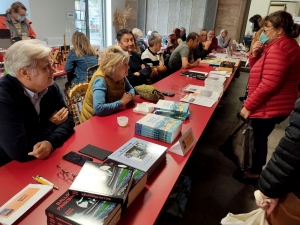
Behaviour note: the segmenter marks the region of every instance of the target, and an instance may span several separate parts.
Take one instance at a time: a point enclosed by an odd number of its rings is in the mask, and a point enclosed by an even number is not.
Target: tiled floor
[[[208,125],[196,146],[183,172],[184,175],[191,177],[192,181],[192,192],[186,206],[186,211],[183,219],[177,219],[171,218],[162,213],[155,224],[160,225],[215,225],[220,224],[221,219],[229,212],[235,213],[235,214],[248,212],[256,208],[253,193],[257,189],[256,185],[243,184],[232,178],[232,173],[236,168],[233,164],[218,151],[218,147],[224,142],[232,130],[236,121],[236,115],[239,111],[242,105],[238,98],[243,95],[248,77],[248,73],[241,73],[240,78],[236,79],[231,84],[221,102],[221,105],[215,111]],[[269,138],[269,156],[270,156],[283,134],[284,127],[288,124],[286,120],[274,130]],[[57,78],[56,81],[62,89],[66,80],[63,78]]]

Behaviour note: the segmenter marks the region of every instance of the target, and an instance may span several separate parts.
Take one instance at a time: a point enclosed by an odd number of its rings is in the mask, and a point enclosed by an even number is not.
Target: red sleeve
[[[215,51],[218,47],[218,41],[216,37],[215,36],[212,40],[212,42],[210,46],[210,49],[215,49]]]
[[[29,32],[29,36],[30,36],[36,39],[36,35],[33,29],[32,30],[31,22],[28,20],[26,20],[26,22],[28,25]]]
[[[254,65],[258,60],[258,58],[259,60],[261,56],[253,57],[252,54],[250,54],[248,60],[249,58],[249,65],[251,69]]]
[[[289,62],[286,60],[288,57],[288,53],[279,48],[274,48],[270,53],[266,53],[265,60],[263,63],[263,67],[260,82],[254,91],[247,99],[244,104],[245,108],[250,111],[253,111],[260,107],[267,102],[276,90],[280,87],[291,62]],[[259,75],[261,74],[256,74]]]

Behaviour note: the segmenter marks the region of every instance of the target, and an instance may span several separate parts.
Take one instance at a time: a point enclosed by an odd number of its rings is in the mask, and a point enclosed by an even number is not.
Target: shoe
[[[242,102],[244,102],[246,98],[244,97],[239,97],[239,100]]]
[[[243,171],[242,171],[238,169],[239,170],[234,171],[232,175],[232,177],[242,183],[247,184],[257,184],[258,180],[259,177],[255,178],[250,178],[245,176]]]

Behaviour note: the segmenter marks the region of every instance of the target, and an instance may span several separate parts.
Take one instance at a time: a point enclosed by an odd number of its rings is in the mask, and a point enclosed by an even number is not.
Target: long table
[[[112,151],[114,151],[130,139],[136,137],[171,148],[170,144],[139,136],[134,134],[135,122],[144,116],[133,112],[131,107],[111,115],[103,117],[96,116],[89,120],[75,127],[75,133],[65,142],[63,146],[57,149],[45,160],[35,160],[24,163],[13,161],[0,168],[0,180],[2,181],[0,187],[0,205],[2,205],[28,184],[33,183],[32,176],[41,175],[59,187],[59,190],[54,190],[40,201],[24,215],[19,219],[17,224],[25,225],[38,224],[46,224],[46,220],[45,209],[70,187],[70,182],[63,179],[59,176],[56,167],[57,163],[64,169],[75,174],[79,172],[81,167],[63,160],[62,156],[71,150],[76,152],[88,144],[91,144]],[[163,207],[164,203],[192,153],[193,148],[183,157],[171,152],[167,152],[166,161],[159,166],[151,175],[148,179],[146,186],[129,208],[123,212],[119,224],[126,225],[154,224]],[[218,103],[211,108],[190,104],[189,108],[191,113],[189,119],[183,122],[182,133],[192,128],[196,139],[198,140],[210,119]],[[184,76],[180,76],[180,70],[164,79],[154,85],[158,90],[176,93],[174,97],[166,97],[167,100],[179,101],[178,88],[184,87],[189,84],[204,85],[204,81]],[[121,127],[117,125],[117,116],[125,116],[129,117],[129,124],[125,127]],[[200,64],[195,70],[208,72],[214,69],[206,64]],[[228,86],[233,76],[233,75],[225,82],[225,89]]]

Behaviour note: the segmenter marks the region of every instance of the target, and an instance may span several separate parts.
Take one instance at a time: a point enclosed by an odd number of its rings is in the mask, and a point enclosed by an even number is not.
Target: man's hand
[[[211,43],[211,41],[206,41],[204,44],[204,49],[207,50],[208,50]]]
[[[143,69],[147,67],[143,64],[141,64],[141,69]]]
[[[39,142],[33,146],[33,151],[27,154],[35,157],[39,159],[43,159],[49,156],[51,152],[52,148],[52,146],[50,142],[46,141],[41,141],[43,142]]]
[[[247,110],[244,106],[240,112],[240,114],[243,118],[247,119],[251,113],[251,111]]]
[[[140,76],[140,72],[135,72],[134,75],[136,76]]]
[[[66,121],[68,117],[68,113],[69,113],[67,108],[63,107],[63,108],[58,111],[59,112],[54,112],[49,119],[52,122],[58,126],[59,125]]]
[[[199,65],[201,59],[199,60],[198,58],[193,64],[192,62],[192,66],[195,67]]]

